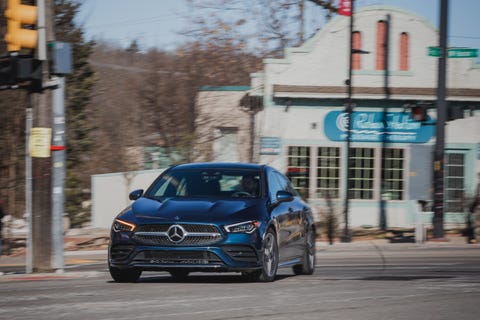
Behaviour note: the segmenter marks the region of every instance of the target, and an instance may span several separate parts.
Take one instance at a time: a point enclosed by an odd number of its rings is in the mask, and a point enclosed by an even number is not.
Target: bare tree
[[[329,19],[336,10],[333,4],[333,0],[324,1],[320,0],[188,0],[192,8],[191,12],[196,13],[192,19],[194,25],[185,34],[190,35],[196,35],[207,30],[217,30],[219,26],[228,26],[240,35],[237,39],[242,39],[247,47],[263,56],[281,56],[285,47],[301,45],[307,39],[316,33],[324,21]]]

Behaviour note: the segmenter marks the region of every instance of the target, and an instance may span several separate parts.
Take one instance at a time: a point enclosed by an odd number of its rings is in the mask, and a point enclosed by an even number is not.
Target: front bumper
[[[166,271],[179,268],[186,269],[190,271],[216,271],[220,272],[229,271],[247,271],[261,268],[261,239],[257,232],[250,234],[231,234],[227,235],[220,241],[212,245],[206,246],[190,246],[178,245],[164,246],[146,245],[135,242],[131,236],[129,237],[124,234],[112,233],[111,243],[109,247],[109,265],[116,268],[123,269],[135,268],[148,271]]]

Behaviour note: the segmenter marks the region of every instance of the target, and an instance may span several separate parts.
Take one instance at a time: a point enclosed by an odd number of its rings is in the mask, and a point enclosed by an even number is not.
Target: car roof
[[[257,170],[261,170],[266,166],[264,165],[256,164],[252,163],[228,162],[201,162],[197,163],[192,163],[182,164],[172,167],[172,169],[216,169],[244,169]]]

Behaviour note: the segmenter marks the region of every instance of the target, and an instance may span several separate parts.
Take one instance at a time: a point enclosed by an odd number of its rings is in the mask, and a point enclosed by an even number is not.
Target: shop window
[[[373,199],[374,185],[374,171],[375,167],[374,150],[373,148],[350,148],[350,154],[349,187],[349,197],[352,199]]]
[[[331,198],[339,198],[340,176],[340,148],[336,147],[318,147],[317,164],[316,189],[316,198],[324,198],[328,195]]]
[[[376,49],[376,70],[384,70],[385,64],[385,42],[386,26],[386,22],[384,21],[378,21],[377,24],[377,28]]]
[[[353,42],[352,45],[352,49],[362,50],[362,34],[358,31],[354,31],[352,37]],[[361,68],[361,58],[362,54],[358,53],[356,53],[352,55],[352,69],[355,70],[360,70]]]
[[[383,163],[382,180],[384,184],[383,190],[384,194],[380,196],[387,196],[387,199],[392,200],[403,200],[404,188],[404,149],[392,149],[388,148],[384,150]]]
[[[463,153],[446,153],[445,178],[445,198],[446,212],[454,212],[463,213],[464,209],[465,196],[464,179],[464,173],[465,157]]]
[[[307,198],[309,194],[309,187],[310,181],[309,177],[310,169],[310,147],[302,146],[289,146],[288,149],[288,155],[287,176],[290,180],[295,189],[299,192],[302,197]]]
[[[409,37],[407,33],[403,32],[400,36],[400,61],[399,70],[402,71],[407,71],[409,68]]]

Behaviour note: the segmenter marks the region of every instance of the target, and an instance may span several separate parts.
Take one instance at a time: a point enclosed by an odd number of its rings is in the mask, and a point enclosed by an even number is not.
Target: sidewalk
[[[70,229],[64,237],[64,265],[66,269],[74,265],[86,265],[91,264],[106,263],[107,257],[107,251],[109,236],[109,230],[105,229]],[[26,259],[25,239],[19,238],[17,242],[12,243],[8,251],[5,244],[0,259],[0,275],[11,272],[13,270],[23,270],[25,273]]]
[[[421,243],[408,242],[400,243],[393,243],[386,239],[378,239],[366,237],[353,238],[351,242],[347,243],[343,243],[338,239],[335,240],[334,244],[330,245],[326,239],[320,239],[317,243],[317,247],[321,250],[367,250],[374,247],[388,248],[388,250],[395,250],[395,248],[402,249],[402,250],[409,249],[447,248],[475,248],[480,249],[480,243],[472,244],[468,244],[464,236],[453,234],[455,235],[447,235],[443,240],[430,239]]]

